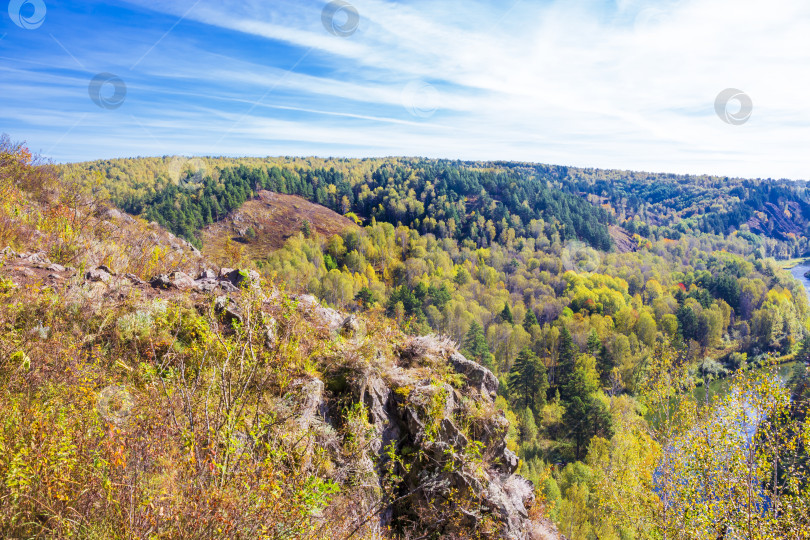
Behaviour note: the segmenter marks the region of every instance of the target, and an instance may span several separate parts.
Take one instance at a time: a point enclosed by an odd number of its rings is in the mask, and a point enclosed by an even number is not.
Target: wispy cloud
[[[804,95],[810,78],[810,5],[802,0],[592,0],[400,2],[353,0],[362,21],[356,33],[344,39],[326,32],[320,20],[324,2],[235,0],[131,0],[110,7],[92,40],[66,26],[88,17],[79,11],[65,15],[64,24],[47,29],[54,35],[48,47],[37,33],[10,31],[0,50],[0,69],[15,76],[0,80],[1,116],[13,136],[52,150],[58,160],[143,154],[277,154],[416,155],[469,159],[511,159],[590,166],[767,177],[808,177],[805,149],[810,145],[810,108]],[[87,80],[98,71],[111,71],[128,82],[127,101],[119,112],[93,110],[77,62],[88,67]],[[750,94],[755,110],[748,123],[737,127],[722,122],[714,112],[715,95],[732,86]],[[66,125],[47,130],[40,119],[50,115]],[[55,142],[85,113],[90,115],[56,146]],[[425,92],[407,92],[416,81]]]

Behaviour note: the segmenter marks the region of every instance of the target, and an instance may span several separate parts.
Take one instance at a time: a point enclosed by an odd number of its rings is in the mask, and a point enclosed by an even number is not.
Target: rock
[[[216,280],[217,276],[217,275],[214,271],[209,268],[207,268],[204,270],[198,275],[197,280]]]
[[[168,289],[175,288],[179,290],[188,290],[195,287],[195,281],[189,276],[182,272],[177,271],[167,275],[163,274],[155,277],[149,281],[152,287],[160,289]]]
[[[534,500],[534,491],[532,483],[517,475],[494,476],[489,485],[483,502],[499,517],[502,524],[502,537],[511,540],[522,540],[526,538],[529,526],[528,515],[528,508]]]
[[[322,306],[314,296],[308,295],[299,295],[291,297],[299,302],[299,308],[308,313],[313,321],[320,326],[325,328],[330,331],[336,331],[341,325],[345,319],[340,313],[333,309]]]
[[[365,324],[355,315],[350,315],[341,323],[339,334],[345,339],[362,339],[365,335]]]
[[[106,272],[112,276],[113,276],[117,275],[107,266],[105,265],[101,265],[96,268],[99,270],[101,270]]]
[[[499,384],[497,377],[488,369],[475,362],[468,359],[458,352],[454,352],[449,358],[449,362],[456,372],[464,375],[469,386],[476,389],[480,392],[493,398],[495,397]]]
[[[171,279],[173,286],[180,290],[188,290],[193,288],[195,284],[193,279],[189,275],[182,272],[177,271],[170,274],[169,277]]]
[[[225,323],[232,326],[235,323],[243,323],[243,316],[236,303],[230,298],[224,295],[216,298],[214,305],[214,310],[216,314],[220,316]]]
[[[85,280],[93,282],[97,282],[108,283],[111,279],[111,274],[105,270],[100,267],[94,268],[96,269],[88,270],[85,274]]]
[[[135,285],[141,285],[145,283],[145,282],[135,275],[130,273],[128,273],[124,275],[125,278]]]
[[[249,283],[257,283],[260,278],[259,273],[251,269],[250,271],[244,270],[232,270],[224,274],[225,268],[221,272],[221,278],[228,281],[237,287],[245,286]]]
[[[46,269],[51,271],[54,272],[63,272],[67,269],[65,267],[58,264],[51,264],[46,267]]]
[[[268,322],[265,325],[265,346],[269,349],[274,349],[278,341],[277,328],[277,321],[273,318],[269,318]]]

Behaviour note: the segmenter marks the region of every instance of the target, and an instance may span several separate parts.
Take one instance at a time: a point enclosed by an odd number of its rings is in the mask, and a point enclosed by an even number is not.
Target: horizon
[[[733,3],[723,0],[514,1],[503,7],[494,2],[390,2],[386,1],[246,3],[178,0],[154,6],[143,0],[80,3],[70,1],[12,0],[0,26],[0,68],[7,74],[0,82],[0,130],[56,163],[70,163],[135,156],[339,156],[350,159],[416,156],[453,161],[531,163],[581,168],[702,176],[807,180],[806,149],[810,142],[810,109],[804,105],[802,68],[810,63],[810,7],[797,0],[780,0],[764,8],[751,0]]]

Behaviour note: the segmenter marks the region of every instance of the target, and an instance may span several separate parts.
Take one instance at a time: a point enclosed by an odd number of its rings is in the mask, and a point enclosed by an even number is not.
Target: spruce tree
[[[562,326],[559,339],[558,356],[558,365],[557,384],[560,390],[561,397],[564,401],[568,401],[568,396],[567,389],[568,383],[574,372],[576,365],[576,358],[579,352],[578,348],[574,342],[568,329],[564,326]]]
[[[470,326],[464,340],[464,348],[462,353],[467,358],[475,361],[491,370],[494,370],[494,360],[489,348],[481,325],[475,320]]]
[[[523,326],[526,331],[530,331],[531,327],[539,324],[536,316],[533,310],[530,307],[527,311],[523,321]]]
[[[511,324],[515,324],[514,323],[513,315],[509,306],[508,301],[504,307],[502,311],[500,312],[499,317],[502,322],[506,322]]]
[[[519,354],[509,373],[509,388],[511,397],[515,400],[516,405],[521,408],[529,408],[536,412],[536,406],[544,404],[548,382],[546,368],[534,352],[525,347]]]

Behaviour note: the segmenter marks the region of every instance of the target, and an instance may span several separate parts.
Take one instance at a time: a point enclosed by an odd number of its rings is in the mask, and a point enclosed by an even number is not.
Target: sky
[[[102,1],[11,0],[0,15],[0,132],[59,162],[121,157],[178,155],[371,157],[416,156],[470,160],[514,160],[574,166],[749,177],[810,179],[810,3],[806,0],[434,0],[422,1],[356,0],[160,0]]]

